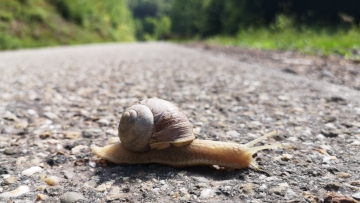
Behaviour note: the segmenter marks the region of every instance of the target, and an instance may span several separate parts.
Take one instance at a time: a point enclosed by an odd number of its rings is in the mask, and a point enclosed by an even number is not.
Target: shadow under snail
[[[259,168],[251,156],[260,150],[281,147],[281,144],[276,144],[252,147],[257,143],[277,133],[272,132],[243,145],[235,143],[205,140],[195,139],[192,128],[192,125],[185,114],[176,106],[170,102],[165,100],[154,98],[143,100],[128,108],[122,116],[119,124],[118,131],[121,143],[114,144],[103,147],[90,146],[94,153],[101,158],[116,164],[136,164],[155,163],[162,164],[174,167],[182,167],[200,165],[216,165],[230,168],[239,169],[246,168],[250,165],[256,169]]]

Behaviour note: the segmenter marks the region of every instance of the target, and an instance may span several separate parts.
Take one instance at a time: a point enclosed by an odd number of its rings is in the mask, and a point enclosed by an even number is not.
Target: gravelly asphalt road
[[[360,198],[359,188],[360,184],[360,92],[350,87],[332,84],[303,76],[287,74],[275,68],[264,67],[261,63],[249,63],[238,61],[225,54],[217,54],[167,43],[146,43],[142,44],[110,44],[13,51],[0,53],[0,178],[1,182],[0,193],[1,202],[61,202],[71,202],[71,198],[84,202],[220,202],[331,202],[330,198],[355,202]],[[249,169],[230,171],[209,166],[175,169],[170,167],[154,164],[127,166],[118,166],[99,160],[90,150],[89,145],[105,146],[112,137],[117,137],[117,127],[122,111],[136,101],[156,96],[176,103],[186,113],[193,124],[197,138],[242,143],[248,142],[266,132],[277,130],[280,134],[260,143],[265,144],[281,142],[285,148],[259,152],[255,158],[257,162],[265,172],[260,172]],[[26,192],[15,191],[16,197],[8,198],[6,193],[20,187]],[[56,182],[54,186],[47,185],[46,181],[48,177]],[[32,175],[23,171],[36,166]]]

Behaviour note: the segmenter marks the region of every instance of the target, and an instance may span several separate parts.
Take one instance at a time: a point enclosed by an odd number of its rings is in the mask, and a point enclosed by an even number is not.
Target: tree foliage
[[[171,0],[129,0],[128,3],[129,8],[132,12],[133,16],[135,20],[136,34],[136,38],[140,40],[152,40],[163,39],[167,37],[170,33],[171,27],[171,21],[169,15],[171,8]]]
[[[294,0],[228,0],[224,1],[212,0],[204,0],[200,1],[194,0],[172,0],[171,12],[172,28],[172,33],[179,36],[189,37],[190,36],[198,36],[203,37],[221,34],[233,35],[244,29],[251,27],[264,27],[281,28],[281,23],[290,23],[284,21],[289,21],[296,26],[333,26],[344,25],[349,27],[359,24],[360,20],[360,1],[354,0],[304,0],[300,1]]]

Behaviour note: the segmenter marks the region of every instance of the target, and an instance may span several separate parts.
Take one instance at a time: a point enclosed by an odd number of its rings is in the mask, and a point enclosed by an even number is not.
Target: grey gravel
[[[63,194],[59,197],[61,203],[75,203],[77,201],[82,200],[86,200],[84,196],[82,194],[75,192],[67,192]]]
[[[218,52],[211,47],[205,50],[166,43],[108,44],[0,52],[0,180],[10,177],[18,177],[15,182],[0,187],[1,195],[24,185],[31,190],[21,195],[21,201],[33,202],[39,193],[47,196],[46,202],[58,202],[60,197],[73,201],[94,202],[117,202],[121,201],[150,202],[317,202],[329,197],[355,199],[360,179],[358,171],[360,163],[360,92],[360,78],[353,75],[359,70],[359,65],[331,58],[320,58],[298,55],[291,52],[264,52],[251,50]],[[157,97],[169,100],[178,105],[187,115],[194,125],[197,138],[242,143],[246,143],[269,131],[278,130],[278,135],[263,141],[259,145],[281,142],[284,148],[259,151],[254,157],[262,171],[250,169],[236,170],[207,166],[183,168],[174,168],[156,164],[118,166],[101,160],[92,153],[89,147],[93,145],[101,146],[118,142],[117,135],[118,122],[125,109],[136,102],[151,97]],[[52,176],[59,177],[62,181],[54,186],[47,186],[43,178]],[[22,176],[21,172],[35,165],[43,169],[30,176]],[[331,71],[334,77],[320,77],[321,69]],[[17,152],[11,155],[4,154],[7,147]],[[10,202],[16,199],[0,199],[0,202]]]

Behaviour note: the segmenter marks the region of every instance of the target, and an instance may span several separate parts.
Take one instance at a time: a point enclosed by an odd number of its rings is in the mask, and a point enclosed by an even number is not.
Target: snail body
[[[252,146],[264,139],[277,133],[275,132],[270,133],[243,145],[235,143],[195,139],[192,130],[192,126],[183,112],[177,107],[168,101],[152,98],[153,99],[144,100],[127,109],[120,120],[119,129],[119,135],[121,143],[114,144],[103,147],[92,146],[91,148],[95,154],[101,158],[116,164],[134,164],[157,163],[175,167],[182,167],[200,165],[217,165],[231,168],[240,169],[250,166],[250,165],[257,169],[257,165],[252,158],[253,154],[260,150],[282,147],[278,144],[254,147]],[[139,117],[141,119],[147,119],[147,121],[138,121]],[[142,146],[137,146],[138,142]],[[143,107],[145,113],[138,111],[143,111]]]

